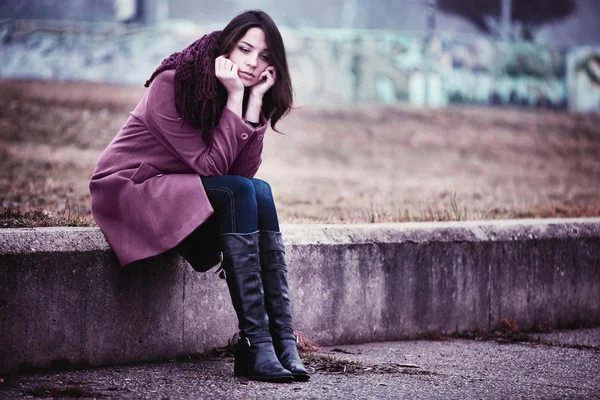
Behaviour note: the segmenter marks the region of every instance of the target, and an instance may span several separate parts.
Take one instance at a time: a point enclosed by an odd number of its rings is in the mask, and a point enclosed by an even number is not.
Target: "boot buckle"
[[[234,345],[234,349],[239,350],[249,348],[253,347],[248,337],[238,337],[237,341]]]

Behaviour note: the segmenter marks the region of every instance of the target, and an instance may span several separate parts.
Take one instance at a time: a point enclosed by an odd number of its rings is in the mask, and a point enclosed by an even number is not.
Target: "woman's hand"
[[[238,75],[238,66],[224,56],[220,56],[215,59],[215,73],[217,78],[225,87],[229,95],[243,95],[244,91],[244,85]]]
[[[259,82],[255,85],[251,87],[251,96],[255,97],[260,100],[268,90],[275,84],[276,76],[275,67],[269,66],[263,72],[259,77]]]
[[[246,110],[245,120],[254,123],[260,123],[260,115],[262,108],[262,102],[264,94],[275,84],[276,74],[274,66],[268,66],[259,76],[259,82],[250,88],[250,95]]]

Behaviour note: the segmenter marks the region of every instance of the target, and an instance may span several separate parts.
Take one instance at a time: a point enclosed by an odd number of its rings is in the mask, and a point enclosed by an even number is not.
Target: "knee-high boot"
[[[269,323],[264,301],[263,283],[261,277],[258,248],[258,232],[245,234],[226,234],[220,236],[223,253],[223,260],[222,265],[234,308],[238,318],[240,332],[238,341],[235,346],[234,375],[239,376],[245,376],[251,379],[275,382],[288,382],[294,380],[293,375],[282,366],[275,353],[268,327]]]
[[[292,373],[295,379],[304,381],[310,378],[298,354],[297,347],[297,338],[294,333],[292,322],[289,291],[287,279],[287,265],[285,261],[285,252],[281,233],[273,231],[261,231],[259,243],[260,249],[260,259],[267,311],[269,316],[270,330],[276,353],[283,366]]]

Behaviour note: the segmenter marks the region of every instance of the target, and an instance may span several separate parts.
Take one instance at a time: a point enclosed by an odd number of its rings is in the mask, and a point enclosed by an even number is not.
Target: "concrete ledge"
[[[319,344],[326,345],[402,339],[433,332],[445,333],[494,327],[505,317],[513,318],[524,330],[538,325],[563,328],[576,324],[600,325],[600,218],[576,219],[351,225],[293,225],[281,227],[286,239],[295,328]],[[72,365],[102,365],[169,358],[204,351],[207,347],[222,346],[237,329],[225,282],[212,273],[198,274],[174,254],[168,254],[122,269],[98,228],[0,229],[0,373]]]

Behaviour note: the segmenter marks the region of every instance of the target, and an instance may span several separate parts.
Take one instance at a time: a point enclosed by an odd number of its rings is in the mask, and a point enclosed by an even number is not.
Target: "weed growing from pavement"
[[[556,344],[546,341],[540,336],[535,334],[551,333],[553,330],[547,326],[537,325],[526,331],[521,330],[515,320],[506,317],[494,328],[490,330],[482,329],[477,329],[470,331],[455,332],[448,335],[444,335],[438,332],[429,332],[419,336],[418,340],[446,341],[452,338],[465,339],[469,339],[477,341],[494,341],[498,343],[526,343],[547,346],[571,348],[598,351],[600,351],[600,347],[576,344]],[[589,326],[577,322],[572,324],[561,326],[560,329],[580,329],[589,328]]]
[[[418,365],[391,363],[373,364],[360,361],[347,359],[327,353],[317,345],[313,343],[301,332],[295,332],[298,338],[298,352],[309,373],[352,374],[395,374],[418,375],[431,375],[436,373],[422,369]],[[237,333],[228,339],[227,346],[206,349],[203,353],[196,353],[179,359],[208,360],[216,360],[224,358],[230,358],[234,356],[235,352],[233,345],[237,340]],[[333,349],[331,352],[350,354],[355,354],[341,349]]]
[[[306,352],[298,351],[307,370],[311,374],[319,373],[332,374],[350,374],[354,375],[375,374],[393,374],[416,375],[434,375],[434,372],[422,369],[420,366],[409,364],[389,363],[375,364],[354,360],[350,360],[323,352]],[[234,350],[226,347],[208,349],[202,353],[197,353],[177,358],[181,361],[191,360],[202,361],[216,361],[228,359],[233,363]]]
[[[69,386],[65,388],[55,388],[50,386],[43,385],[24,391],[22,395],[47,398],[61,397],[74,398],[104,398],[106,396],[99,393],[91,392],[89,388],[77,386]]]
[[[304,356],[303,361],[307,369],[312,373],[319,372],[335,374],[352,374],[356,375],[363,374],[394,374],[417,375],[434,375],[435,372],[422,369],[418,365],[413,365],[394,363],[386,363],[376,364],[361,362],[363,361],[350,360],[326,354],[311,353]]]
[[[484,329],[471,331],[472,332],[457,332],[451,335],[451,337],[478,340],[494,340],[499,343],[522,342],[527,342],[531,341],[530,335],[520,330],[518,326],[514,320],[505,317],[497,327],[489,331]]]

